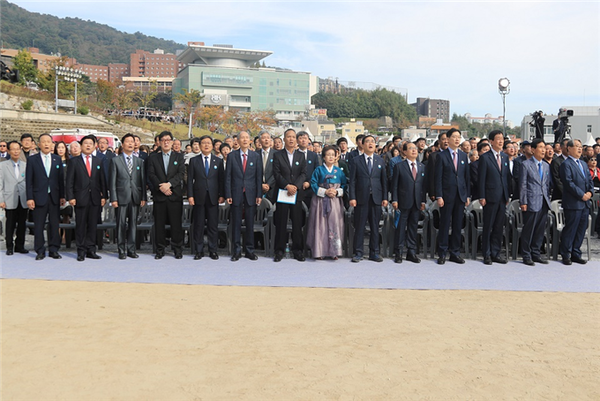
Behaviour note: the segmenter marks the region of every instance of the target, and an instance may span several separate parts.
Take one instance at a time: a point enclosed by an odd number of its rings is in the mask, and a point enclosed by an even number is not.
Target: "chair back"
[[[510,207],[511,213],[513,220],[513,224],[518,228],[522,228],[524,223],[523,222],[523,215],[522,211],[520,207],[520,202],[516,200],[510,203]]]
[[[551,211],[555,217],[555,229],[559,231],[563,229],[565,224],[565,220],[564,211],[562,207],[562,201],[560,200],[556,200],[551,202]]]
[[[473,227],[478,228],[483,228],[483,206],[481,205],[479,200],[475,200],[470,203],[466,210],[470,215],[472,219]]]

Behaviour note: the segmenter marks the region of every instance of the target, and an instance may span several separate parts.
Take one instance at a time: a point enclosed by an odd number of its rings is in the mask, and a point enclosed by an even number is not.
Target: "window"
[[[587,133],[592,133],[592,125],[587,125]]]

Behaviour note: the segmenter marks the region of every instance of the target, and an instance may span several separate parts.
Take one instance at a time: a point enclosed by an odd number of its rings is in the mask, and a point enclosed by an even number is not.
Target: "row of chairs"
[[[481,250],[481,240],[483,233],[483,208],[478,200],[474,200],[465,210],[461,233],[462,239],[462,251],[467,258],[476,259]],[[417,234],[418,244],[418,251],[425,258],[434,258],[436,253],[437,239],[439,228],[440,210],[436,202],[428,202],[426,210],[421,213]],[[275,231],[273,216],[276,206],[264,198],[257,210],[252,226],[256,234],[254,238],[261,243],[266,257],[273,256]],[[523,217],[518,200],[511,201],[506,210],[506,222],[503,243],[507,256],[517,259],[520,243],[520,238],[523,227]],[[547,255],[557,260],[561,232],[564,227],[564,212],[561,206],[561,201],[553,201],[549,215],[544,243]],[[380,247],[382,257],[392,257],[394,253],[394,238],[396,213],[391,206],[382,208],[382,215],[379,226],[380,234]],[[148,202],[140,211],[137,223],[137,246],[139,250],[147,234],[152,245],[153,252],[156,252],[155,231],[152,202]],[[115,242],[116,218],[114,209],[108,203],[102,210],[102,221],[98,226],[98,246],[101,250],[106,235],[111,242]],[[219,208],[218,230],[221,241],[228,253],[232,253],[232,235],[229,220],[230,205],[222,204]],[[353,210],[351,206],[344,214],[345,226],[345,236],[344,257],[352,257],[354,235]],[[193,244],[192,206],[185,200],[182,217],[183,227],[188,236],[189,243]],[[593,199],[593,206],[586,235],[588,260],[590,256],[590,240],[592,232],[592,226],[599,211],[600,195],[596,194]],[[75,214],[68,224],[61,223],[60,228],[65,230],[66,245],[69,249],[73,240],[76,218]],[[308,208],[303,204],[304,218],[303,234],[305,239],[309,229],[306,224],[308,220]],[[364,239],[368,240],[370,232],[367,225]],[[243,220],[242,233],[249,228]],[[288,233],[292,231],[291,221],[288,221]],[[194,246],[190,246],[191,254],[195,252]]]

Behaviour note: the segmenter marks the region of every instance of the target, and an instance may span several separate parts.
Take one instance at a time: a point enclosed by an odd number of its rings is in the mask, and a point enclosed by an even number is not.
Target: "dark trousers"
[[[502,242],[505,228],[506,212],[506,203],[501,201],[502,202],[488,202],[483,208],[483,223],[482,246],[482,253],[484,257],[498,257],[502,248]]]
[[[540,211],[536,212],[527,211],[523,213],[523,219],[524,223],[521,235],[521,240],[522,256],[524,260],[531,260],[533,257],[540,258],[542,244],[546,227],[548,212],[548,205],[544,202]]]
[[[218,248],[218,218],[219,208],[218,204],[213,205],[210,201],[210,197],[206,196],[204,205],[196,204],[193,209],[193,219],[194,245],[196,253],[202,253],[204,248],[204,230],[206,229],[208,244],[208,248],[209,252],[217,252]]]
[[[245,196],[241,204],[237,206],[231,205],[230,212],[232,234],[233,250],[233,255],[240,254],[242,250],[241,239],[242,218],[242,214],[244,214],[245,224],[246,228],[244,238],[244,251],[246,255],[254,253],[254,221],[256,210],[256,205],[255,203],[251,205],[247,203]]]
[[[288,215],[292,223],[292,250],[294,254],[303,253],[304,249],[304,238],[302,230],[303,224],[303,211],[302,202],[298,201],[293,205],[282,203],[277,203],[274,216],[276,231],[276,235],[274,247],[275,254],[283,254],[288,240],[287,227]]]
[[[457,192],[451,196],[444,196],[444,207],[440,208],[440,219],[438,237],[438,257],[445,257],[447,252],[454,256],[460,256],[460,250],[462,239],[462,230],[465,204],[461,201]],[[450,227],[452,227],[452,232],[450,235]]]
[[[26,231],[27,209],[22,207],[20,203],[19,203],[16,209],[6,209],[6,242],[7,250],[13,250],[13,246],[15,251],[19,251],[24,250],[25,238]],[[13,239],[16,230],[16,238],[13,245]]]
[[[96,232],[98,221],[98,214],[101,209],[101,205],[93,205],[89,204],[84,206],[76,205],[75,208],[76,230],[75,228],[77,252],[81,255],[90,252],[95,252],[96,248]]]
[[[58,252],[60,245],[59,223],[60,211],[60,204],[53,204],[50,198],[47,203],[42,206],[36,205],[33,211],[34,231],[34,249],[37,254],[42,254],[46,251],[44,235],[44,228],[47,218],[48,222],[47,230],[48,242],[48,250],[51,252]]]
[[[395,237],[394,235],[395,243],[394,248],[397,256],[401,256],[405,245],[409,254],[417,254],[417,237],[418,223],[421,212],[419,208],[415,206],[409,209],[401,209],[398,225],[395,230]]]
[[[166,245],[166,231],[167,220],[170,224],[171,242],[171,249],[177,254],[182,252],[183,239],[182,216],[183,206],[182,199],[178,201],[168,201],[154,202],[153,210],[154,218],[154,225],[157,254],[164,254]]]
[[[565,225],[562,230],[559,251],[563,259],[570,259],[573,257],[581,258],[581,245],[585,236],[590,212],[590,208],[586,206],[582,209],[578,210],[572,209],[564,209],[565,221]]]
[[[136,248],[137,221],[139,210],[139,205],[135,205],[131,202],[126,205],[119,205],[116,210],[117,230],[117,242],[119,255],[126,252],[135,253]]]
[[[354,208],[354,226],[355,230],[354,239],[354,254],[361,257],[363,253],[364,235],[367,222],[368,222],[370,228],[369,251],[369,258],[379,254],[380,249],[379,242],[379,220],[380,222],[382,212],[381,205],[375,204],[371,198],[369,198],[368,204],[358,205]]]

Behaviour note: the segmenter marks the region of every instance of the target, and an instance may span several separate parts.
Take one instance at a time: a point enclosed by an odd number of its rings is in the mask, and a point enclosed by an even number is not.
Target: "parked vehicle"
[[[117,136],[112,133],[99,131],[92,129],[75,128],[73,129],[55,129],[49,132],[54,142],[64,141],[67,145],[75,141],[80,141],[84,137],[91,134],[95,135],[97,139],[104,138],[108,139],[108,146],[116,149],[121,146],[121,142]]]

